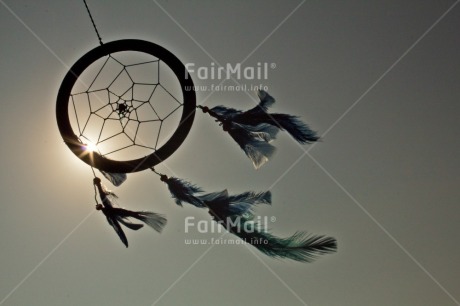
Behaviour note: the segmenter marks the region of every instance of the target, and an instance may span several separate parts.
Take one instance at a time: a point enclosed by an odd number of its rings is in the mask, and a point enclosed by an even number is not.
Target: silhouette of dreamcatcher
[[[64,77],[57,96],[56,113],[58,127],[64,142],[77,157],[90,166],[94,174],[93,183],[101,202],[95,197],[97,210],[101,210],[127,248],[128,242],[121,225],[133,230],[138,230],[143,227],[143,223],[131,223],[131,219],[137,219],[160,233],[167,221],[163,215],[147,211],[133,211],[117,207],[112,203],[116,195],[104,187],[100,178],[95,175],[94,167],[115,186],[121,185],[127,178],[126,174],[150,169],[167,185],[174,201],[180,206],[184,203],[203,209],[207,209],[211,217],[228,231],[269,256],[277,258],[287,258],[308,263],[320,255],[335,252],[336,242],[335,238],[298,232],[287,238],[276,237],[265,229],[255,220],[254,209],[257,204],[271,204],[271,192],[249,192],[230,196],[227,190],[209,193],[187,181],[157,172],[154,167],[172,155],[184,141],[192,126],[197,108],[213,117],[241,148],[252,162],[256,169],[268,161],[275,149],[271,142],[280,130],[287,131],[298,143],[305,144],[317,141],[320,137],[296,116],[268,112],[268,108],[275,102],[274,98],[261,89],[258,93],[261,103],[246,112],[223,106],[209,107],[196,104],[196,98],[192,79],[182,62],[173,54],[164,48],[151,42],[134,39],[126,39],[103,43],[85,1],[84,2],[100,42],[99,46],[88,52],[75,63]]]

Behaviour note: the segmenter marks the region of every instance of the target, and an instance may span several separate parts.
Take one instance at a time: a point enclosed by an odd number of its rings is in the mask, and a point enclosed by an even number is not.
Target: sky
[[[154,42],[173,52],[183,63],[193,63],[195,68],[232,64],[253,67],[260,63],[271,63],[266,80],[237,80],[248,87],[247,91],[208,90],[222,81],[191,74],[196,85],[209,87],[196,92],[198,105],[225,105],[240,109],[252,108],[257,100],[251,86],[263,85],[277,101],[272,110],[298,115],[323,137],[315,146],[300,146],[281,132],[274,143],[278,153],[257,172],[240,149],[209,116],[197,112],[191,132],[180,148],[156,170],[188,180],[211,192],[227,188],[230,193],[271,190],[273,205],[258,209],[256,214],[275,218],[269,225],[275,235],[288,236],[298,230],[336,237],[339,251],[308,264],[270,258],[245,245],[187,245],[184,240],[194,238],[217,239],[222,233],[200,233],[196,227],[185,232],[185,219],[211,220],[205,211],[189,206],[177,207],[165,186],[150,170],[129,175],[127,182],[115,189],[121,206],[135,210],[150,210],[167,215],[168,223],[161,235],[148,228],[135,232],[126,230],[130,246],[125,248],[99,211],[95,211],[91,169],[71,153],[62,140],[55,119],[56,96],[63,77],[78,58],[100,44],[82,1],[0,1],[1,182],[0,229],[0,305],[351,305],[460,305],[459,232],[460,169],[457,124],[460,117],[460,39],[460,1],[159,1],[87,1],[103,42],[132,38]],[[224,80],[223,85],[236,85],[233,80]]]

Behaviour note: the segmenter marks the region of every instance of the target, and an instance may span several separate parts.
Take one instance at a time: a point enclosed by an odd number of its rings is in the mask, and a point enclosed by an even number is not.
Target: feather
[[[132,230],[138,230],[144,226],[143,224],[133,223],[129,221],[122,218],[117,218],[117,220],[125,226]]]
[[[258,105],[251,109],[245,112],[245,113],[266,112],[268,111],[268,108],[272,106],[276,101],[274,98],[265,91],[261,90],[260,89],[257,93],[259,97],[260,101]],[[217,106],[210,109],[219,115],[224,117],[231,118],[237,115],[244,113],[244,112],[236,109],[223,106]]]
[[[216,106],[210,109],[209,110],[219,116],[227,118],[231,118],[238,114],[241,114],[242,112],[242,111],[227,107],[219,105],[220,106]]]
[[[249,212],[252,213],[254,205],[259,204],[271,204],[271,192],[269,191],[256,193],[251,191],[240,194],[231,196],[228,197],[229,209],[229,213],[232,215],[242,215]]]
[[[259,104],[258,105],[255,109],[261,110],[265,112],[269,109],[268,108],[272,106],[276,101],[274,98],[265,91],[263,90],[258,90],[258,92],[257,93],[260,100]]]
[[[291,115],[275,113],[271,114],[267,113],[260,113],[249,116],[244,115],[235,117],[234,121],[242,124],[251,125],[269,124],[281,130],[284,130],[290,134],[295,140],[301,144],[306,144],[318,141],[319,137],[316,132],[311,129],[307,124],[301,121],[299,117]]]
[[[203,112],[208,114],[216,119],[222,126],[224,131],[228,132],[229,134],[245,153],[249,159],[253,162],[254,167],[258,169],[269,160],[276,150],[274,146],[267,143],[276,137],[277,129],[263,123],[251,126],[234,122],[231,120],[238,111],[221,106],[218,106],[212,109],[205,106],[199,106]]]
[[[257,193],[252,191],[248,191],[237,195],[229,196],[228,199],[230,205],[232,205],[236,203],[246,203],[261,204],[259,203],[266,204],[271,204],[271,193],[270,191],[260,192]]]
[[[301,144],[311,143],[319,140],[317,134],[308,125],[301,121],[299,117],[287,114],[272,113],[268,113],[268,108],[275,104],[275,99],[265,91],[261,90],[258,93],[260,101],[256,107],[246,111],[242,111],[220,105],[210,109],[205,106],[199,106],[203,112],[208,114],[216,119],[223,127],[224,131],[228,132],[253,163],[254,167],[257,169],[267,162],[275,152],[275,147],[267,143],[275,139],[279,130],[283,130],[289,133],[295,140]]]
[[[251,191],[242,193],[237,195],[229,196],[228,191],[224,189],[224,191],[206,194],[199,197],[203,202],[211,211],[215,209],[218,211],[222,210],[221,214],[217,213],[212,215],[219,220],[219,216],[226,216],[221,220],[224,221],[227,217],[240,216],[246,214],[251,214],[254,205],[261,204],[271,204],[271,195],[270,191],[256,193]]]
[[[167,220],[164,215],[159,214],[147,211],[140,211],[142,212],[138,212],[138,217],[136,218],[142,221],[149,226],[158,232],[161,233],[163,229],[167,222]]]
[[[295,140],[301,144],[309,144],[318,141],[320,138],[315,131],[314,131],[305,123],[301,121],[299,117],[285,114],[272,114],[272,119],[279,125],[282,130],[286,130]]]
[[[115,218],[112,218],[111,216],[104,213],[105,214],[108,222],[114,229],[120,239],[127,248],[128,246],[128,241],[125,234],[120,225]],[[104,210],[102,211],[104,212]]]
[[[245,153],[249,159],[253,162],[255,169],[258,169],[269,160],[276,150],[276,148],[267,142],[260,138],[260,135],[256,134],[249,129],[245,125],[234,123],[230,123],[227,131],[232,138],[237,142],[240,147]]]
[[[301,121],[299,117],[287,114],[272,113],[268,113],[268,108],[275,103],[275,99],[266,92],[262,90],[257,92],[260,99],[259,105],[247,111],[241,111],[223,106],[217,106],[209,110],[215,113],[223,120],[250,126],[258,126],[261,124],[268,124],[278,129],[284,130],[290,134],[295,140],[302,144],[311,143],[320,140],[316,132],[311,129],[308,125]]]
[[[108,222],[114,229],[117,234],[126,247],[128,247],[128,242],[125,234],[120,224],[120,223],[132,230],[138,230],[143,227],[143,224],[133,223],[127,220],[129,218],[134,218],[143,222],[158,232],[161,232],[167,221],[163,215],[146,211],[133,211],[121,208],[114,207],[114,206],[110,199],[112,193],[108,191],[102,186],[100,178],[95,177],[93,181],[99,192],[102,204],[96,204],[96,209],[102,211]]]
[[[267,231],[263,231],[258,229],[250,230],[245,229],[249,227],[245,223],[249,221],[241,221],[244,222],[236,230],[236,235],[247,243],[252,245],[268,256],[275,258],[285,258],[302,262],[311,262],[321,255],[333,253],[337,250],[337,246],[335,238],[325,236],[309,235],[303,232],[297,232],[292,236],[284,238],[280,238],[273,235]]]
[[[229,197],[228,192],[227,190],[222,190],[224,191],[210,193],[202,195],[199,196],[199,199],[204,202],[202,203],[209,202],[213,202],[211,203],[222,201],[227,201],[228,197]],[[205,206],[208,207],[208,205]]]
[[[194,194],[198,193],[202,193],[203,191],[201,188],[191,183],[181,179],[174,177],[168,177],[165,175],[161,175],[160,179],[168,185],[169,190],[177,205],[182,206],[182,201],[193,205],[197,207],[204,207],[202,201]]]
[[[261,140],[266,142],[270,142],[275,139],[279,130],[278,128],[272,125],[264,123],[262,123],[255,126],[245,125],[239,125],[243,128],[249,133],[249,135],[255,139]]]
[[[228,196],[228,192],[222,192],[213,194],[207,195],[202,198],[205,204],[209,209],[209,213],[215,221],[219,223],[231,233],[235,235],[247,243],[255,247],[260,251],[269,256],[275,258],[290,259],[302,262],[311,262],[320,255],[332,253],[336,251],[336,240],[332,237],[308,235],[303,232],[297,232],[292,236],[284,238],[277,237],[264,229],[260,223],[252,221],[253,217],[251,209],[254,204],[270,204],[272,195],[268,192],[260,193],[248,192],[233,196]]]
[[[143,222],[158,232],[161,232],[163,228],[167,223],[167,219],[163,215],[152,212],[146,211],[132,211],[121,208],[113,208],[112,213],[121,218],[127,218],[129,217],[137,219]]]
[[[127,174],[125,173],[111,173],[100,170],[99,170],[107,180],[109,180],[113,185],[117,187],[121,185],[127,178]]]

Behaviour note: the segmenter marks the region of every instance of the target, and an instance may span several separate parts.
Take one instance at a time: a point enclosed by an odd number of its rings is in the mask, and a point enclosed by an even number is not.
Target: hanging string
[[[92,172],[94,176],[94,177],[98,177],[96,175],[93,167],[91,167]]]
[[[95,185],[93,183],[94,187],[94,195],[95,203],[98,204],[99,204],[97,197],[97,190]]]
[[[162,174],[158,172],[153,168],[155,167],[152,167],[148,168],[156,174],[160,176],[161,178]]]
[[[94,190],[94,197],[96,204],[98,204],[97,195],[98,195],[97,192],[96,186],[97,185],[93,184]],[[93,171],[94,178],[98,177],[96,175],[93,167],[91,167],[92,173]]]
[[[93,19],[92,15],[86,2],[86,0],[83,0],[84,3],[89,16],[91,20],[93,26],[98,38],[101,45],[103,45],[103,43],[98,31],[95,23]]]

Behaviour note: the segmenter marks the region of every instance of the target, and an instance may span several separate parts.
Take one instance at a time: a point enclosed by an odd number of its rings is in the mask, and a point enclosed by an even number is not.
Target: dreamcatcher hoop
[[[124,39],[103,44],[93,49],[80,58],[69,70],[62,82],[57,96],[56,113],[57,122],[60,133],[64,141],[71,151],[80,159],[89,165],[103,171],[114,173],[128,173],[141,171],[152,167],[162,162],[177,150],[187,136],[193,123],[196,109],[196,97],[192,79],[182,62],[173,54],[164,48],[151,42],[134,39]],[[129,160],[113,160],[102,155],[95,151],[88,154],[85,145],[75,133],[72,127],[69,116],[69,102],[72,90],[80,75],[94,62],[106,56],[123,51],[135,51],[147,54],[157,58],[168,66],[172,71],[179,81],[183,99],[182,112],[179,124],[170,138],[160,148],[156,148],[151,154],[141,158]]]

